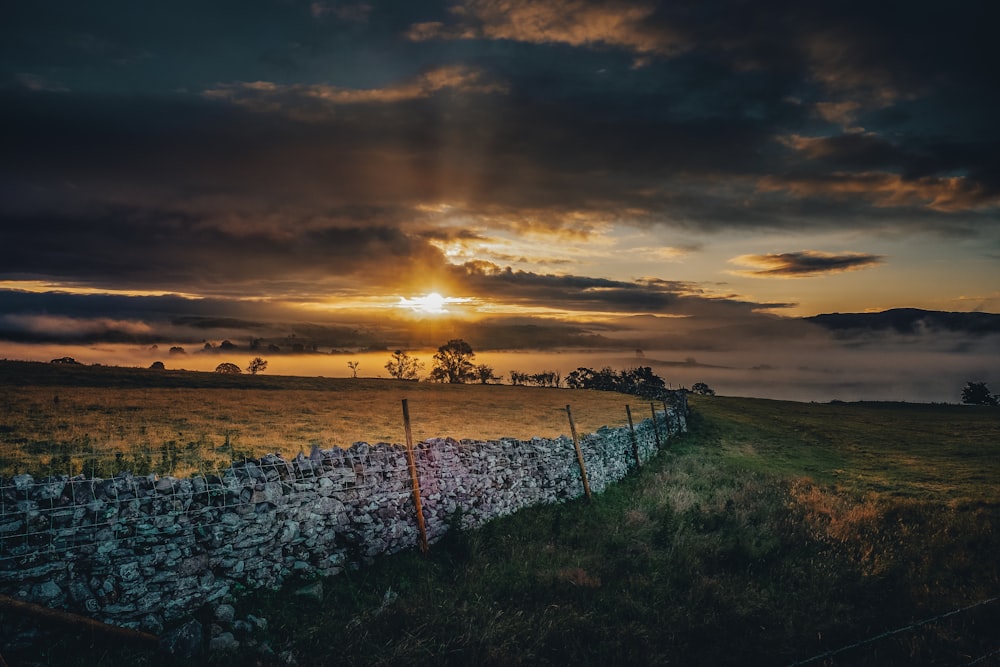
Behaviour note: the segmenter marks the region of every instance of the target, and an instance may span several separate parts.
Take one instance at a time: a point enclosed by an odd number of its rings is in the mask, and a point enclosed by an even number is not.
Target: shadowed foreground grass
[[[382,558],[363,568],[325,581],[322,603],[294,596],[295,583],[280,592],[256,592],[238,601],[239,617],[251,613],[268,618],[270,626],[253,640],[269,644],[273,657],[244,641],[239,654],[212,658],[218,664],[278,664],[292,654],[297,664],[576,665],[781,665],[803,660],[1000,594],[1000,508],[997,501],[998,413],[955,406],[857,405],[811,405],[723,398],[695,400],[690,432],[632,476],[594,499],[526,510],[473,531],[451,533],[424,558],[413,552]],[[989,604],[848,650],[811,664],[861,665],[966,664],[999,649],[1000,604]],[[151,664],[158,657],[60,640],[35,659],[44,664]]]

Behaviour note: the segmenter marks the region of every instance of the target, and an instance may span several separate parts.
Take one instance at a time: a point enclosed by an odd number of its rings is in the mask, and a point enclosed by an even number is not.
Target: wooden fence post
[[[652,415],[652,422],[654,433],[656,446],[657,450],[659,450],[661,443],[658,429],[654,403],[650,402],[651,411]]]
[[[145,643],[149,645],[156,645],[159,640],[157,636],[141,631],[103,623],[99,621],[61,610],[48,608],[43,606],[9,597],[4,595],[0,595],[0,609],[6,609],[14,611],[23,616],[32,616],[45,621],[59,623],[65,626],[71,627],[80,632],[98,632],[117,639]]]
[[[630,431],[630,435],[633,452],[636,462],[636,468],[640,467],[641,463],[636,435],[635,433],[633,420],[629,404],[625,405]]]
[[[419,483],[413,450],[412,434],[407,399],[402,399],[402,407],[406,440],[406,447],[408,466],[410,471],[412,484],[412,491],[418,528],[420,533],[419,546],[421,552],[427,555],[429,548],[423,513]]]
[[[591,491],[583,457],[578,438],[577,433],[571,411],[570,405],[566,405],[566,409],[569,421],[573,440],[576,454],[581,473],[585,494],[588,500],[591,499]]]
[[[662,401],[664,408],[664,425],[666,442],[666,446],[669,448],[671,443],[670,432],[670,424],[668,416],[669,414],[669,408],[665,397]]]

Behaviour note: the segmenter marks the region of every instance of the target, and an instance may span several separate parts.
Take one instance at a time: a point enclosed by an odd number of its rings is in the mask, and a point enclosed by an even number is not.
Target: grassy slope
[[[818,404],[721,397],[709,400],[693,398],[692,403],[703,417],[707,436],[716,439],[731,463],[753,470],[782,475],[802,476],[852,492],[940,500],[1000,502],[1000,411],[970,406],[893,403]]]
[[[326,594],[321,604],[295,597],[292,590],[255,594],[239,601],[240,612],[268,617],[270,629],[258,639],[295,654],[299,664],[586,664],[788,664],[1000,593],[1000,512],[994,486],[999,448],[996,413],[972,408],[892,405],[807,405],[744,399],[696,400],[691,432],[633,476],[588,503],[582,501],[532,509],[466,533],[454,533],[433,547],[428,559],[406,552],[324,582]],[[994,603],[837,655],[831,664],[867,665],[964,664],[1000,647],[995,637],[1000,611]],[[49,657],[55,665],[74,651],[94,664],[100,650],[56,645]],[[251,651],[221,662],[270,661]],[[103,654],[104,664],[118,664],[122,653]],[[129,654],[136,665],[152,660],[147,656]]]

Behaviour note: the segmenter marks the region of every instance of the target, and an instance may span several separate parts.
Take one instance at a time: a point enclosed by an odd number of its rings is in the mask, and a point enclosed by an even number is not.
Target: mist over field
[[[528,373],[557,370],[563,377],[579,367],[622,369],[648,365],[672,387],[688,387],[697,382],[707,382],[718,394],[801,401],[860,400],[886,400],[957,403],[966,381],[1000,383],[1000,335],[972,336],[942,333],[917,335],[877,332],[842,339],[813,326],[807,336],[729,335],[723,331],[702,336],[700,345],[676,345],[668,348],[592,349],[565,348],[550,350],[477,351],[474,362],[490,365],[506,384],[512,370]],[[272,353],[251,350],[244,344],[232,350],[205,350],[188,345],[184,354],[171,354],[167,343],[152,348],[126,344],[62,345],[16,343],[6,345],[6,358],[44,361],[69,356],[84,364],[103,364],[146,368],[158,360],[171,370],[213,371],[218,364],[229,361],[245,369],[250,359],[259,355],[269,362],[264,374],[341,377],[353,375],[346,362],[359,362],[357,377],[390,377],[384,367],[392,350],[331,353]],[[408,351],[425,364],[420,378],[424,381],[433,364],[434,348]]]

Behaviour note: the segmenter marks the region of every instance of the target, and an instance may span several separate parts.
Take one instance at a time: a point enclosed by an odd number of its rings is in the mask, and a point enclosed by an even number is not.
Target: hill
[[[1000,333],[1000,314],[980,312],[951,312],[933,311],[911,308],[899,308],[876,313],[832,313],[803,318],[838,333],[863,332],[892,332],[911,335],[927,331],[950,332],[983,335]]]

